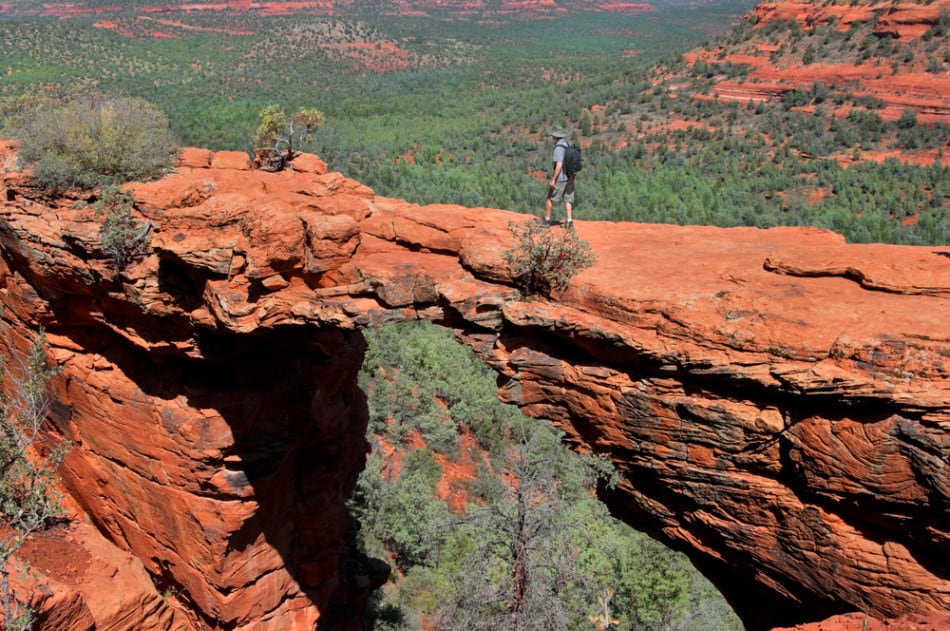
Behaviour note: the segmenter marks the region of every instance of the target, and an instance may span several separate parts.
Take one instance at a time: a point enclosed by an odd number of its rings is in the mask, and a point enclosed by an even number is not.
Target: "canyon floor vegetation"
[[[442,630],[573,629],[594,628],[590,619],[606,599],[617,629],[739,630],[743,627],[724,600],[684,557],[611,517],[596,495],[598,485],[611,485],[615,474],[607,460],[574,453],[561,443],[560,434],[550,423],[523,416],[515,407],[498,402],[492,373],[469,349],[456,343],[450,331],[419,322],[366,331],[369,346],[359,381],[369,397],[371,453],[350,507],[362,523],[361,542],[368,554],[390,560],[395,570],[392,582],[376,595],[368,628],[383,630],[434,628]]]

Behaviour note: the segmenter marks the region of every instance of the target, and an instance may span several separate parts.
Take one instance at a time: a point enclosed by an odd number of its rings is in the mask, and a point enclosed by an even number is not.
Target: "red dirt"
[[[478,461],[486,459],[473,436],[467,432],[462,432],[458,454],[452,458],[442,454],[437,454],[437,460],[442,467],[444,472],[442,478],[436,487],[440,498],[447,502],[454,512],[461,514],[470,500],[467,491],[467,486],[476,476]]]
[[[255,13],[261,16],[280,16],[304,14],[313,15],[337,15],[350,9],[353,4],[352,0],[327,0],[279,2],[269,2],[246,0],[229,0],[224,2],[204,3],[197,2],[180,5],[158,5],[141,8],[142,13],[207,13],[214,12]],[[469,9],[440,0],[424,0],[412,2],[399,2],[388,5],[384,14],[408,17],[428,17],[435,12],[442,12],[451,7],[458,18],[484,17],[531,16],[542,18],[568,14],[569,10],[560,6],[553,0],[504,0],[499,6],[487,10],[483,7],[474,5]],[[62,3],[47,3],[36,7],[24,8],[8,3],[0,4],[0,14],[31,15],[68,19],[93,15],[116,13],[127,9],[120,6],[96,7],[85,7],[78,3]],[[586,6],[585,10],[629,14],[635,14],[653,10],[654,6],[644,3],[635,3],[606,0],[595,0]]]
[[[463,430],[460,433],[461,440],[456,454],[450,455],[436,453],[436,460],[443,470],[442,476],[436,487],[439,498],[446,502],[454,512],[461,514],[470,499],[466,491],[468,483],[475,478],[479,460],[484,460],[484,454],[480,451],[477,442],[471,434]],[[417,430],[411,430],[403,445],[398,446],[394,445],[378,436],[376,444],[386,463],[382,474],[392,480],[400,476],[402,454],[409,448],[426,448],[426,442]]]
[[[379,73],[403,70],[412,66],[412,53],[398,47],[392,43],[384,41],[372,42],[362,42],[332,43],[321,44],[321,48],[338,52],[345,58],[356,62],[370,71]]]
[[[85,549],[71,544],[75,537],[75,523],[56,526],[45,531],[39,531],[27,538],[18,556],[28,559],[32,568],[48,576],[54,576],[65,583],[74,584],[85,574],[92,561],[91,557]]]
[[[947,631],[950,627],[950,616],[936,615],[911,615],[889,620],[880,620],[861,613],[848,614],[835,616],[821,622],[797,625],[793,627],[776,628],[771,631]]]

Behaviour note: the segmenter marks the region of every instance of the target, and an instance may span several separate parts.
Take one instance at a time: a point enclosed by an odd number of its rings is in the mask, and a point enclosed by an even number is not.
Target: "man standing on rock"
[[[553,128],[550,133],[551,138],[555,141],[553,152],[553,173],[549,183],[549,187],[545,205],[544,224],[552,225],[552,210],[555,203],[563,203],[565,211],[565,227],[573,230],[572,210],[574,202],[574,186],[575,174],[566,172],[564,165],[565,152],[568,146],[567,139],[567,133],[561,128]]]

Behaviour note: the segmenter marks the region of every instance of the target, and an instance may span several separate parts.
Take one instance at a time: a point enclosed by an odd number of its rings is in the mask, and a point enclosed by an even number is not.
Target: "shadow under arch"
[[[355,545],[354,524],[345,507],[369,449],[365,436],[368,415],[366,399],[356,380],[366,346],[361,331],[288,325],[245,335],[209,330],[196,331],[182,322],[133,314],[124,322],[120,302],[103,307],[104,297],[71,298],[63,303],[51,300],[48,334],[68,338],[74,348],[109,365],[121,393],[133,392],[134,401],[116,401],[116,408],[159,420],[146,430],[162,448],[182,449],[175,457],[192,458],[190,476],[176,488],[165,488],[155,479],[148,479],[131,454],[97,454],[115,468],[137,469],[128,477],[139,482],[111,481],[116,489],[139,483],[142,496],[153,495],[147,503],[128,495],[122,518],[105,517],[94,499],[80,491],[74,493],[104,535],[142,560],[160,591],[169,587],[207,628],[232,629],[277,620],[282,613],[291,621],[319,617],[316,629],[358,629],[369,593],[388,579],[389,566],[362,554]],[[68,458],[75,459],[96,442],[89,419],[96,411],[66,407],[54,423],[76,447]],[[86,483],[74,473],[85,468],[75,463],[66,469],[66,484],[73,490]],[[172,515],[181,505],[172,497],[187,495],[195,509],[192,515]],[[77,386],[82,377],[66,368],[59,379]],[[132,331],[147,343],[131,343],[119,331]],[[196,343],[193,352],[180,352],[176,343],[186,346],[190,335]],[[247,590],[243,603],[237,592]],[[203,572],[204,586],[196,579]]]

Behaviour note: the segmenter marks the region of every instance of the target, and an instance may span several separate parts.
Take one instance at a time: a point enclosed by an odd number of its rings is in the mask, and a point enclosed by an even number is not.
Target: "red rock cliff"
[[[809,92],[818,82],[840,95],[871,97],[881,106],[876,110],[885,120],[897,120],[907,111],[914,111],[921,123],[932,125],[950,121],[950,79],[944,67],[927,63],[928,56],[947,47],[943,24],[950,12],[950,0],[910,0],[819,3],[806,0],[761,1],[745,18],[754,25],[743,42],[686,54],[689,60],[701,59],[713,63],[726,60],[749,71],[741,78],[717,77],[710,93],[718,99],[743,102],[777,100],[788,91],[798,88]],[[807,43],[770,36],[770,28],[782,23],[797,23],[803,33],[812,33],[825,26],[841,33],[866,25],[868,39],[890,39],[908,47],[909,55],[901,65],[895,57],[859,54],[857,41],[851,52],[805,63],[800,49],[822,44],[818,37]],[[848,116],[851,107],[831,108],[837,116]]]
[[[136,214],[153,222],[149,254],[118,274],[102,251],[97,214],[81,200],[41,201],[12,170],[0,179],[0,287],[2,339],[12,355],[38,326],[45,326],[57,364],[55,430],[74,443],[62,475],[89,521],[122,552],[139,560],[168,597],[126,619],[126,628],[269,629],[354,628],[362,596],[386,574],[346,545],[350,523],[343,504],[363,463],[366,408],[354,379],[364,351],[360,328],[422,317],[451,327],[502,375],[501,397],[563,426],[574,445],[611,455],[625,479],[607,499],[616,512],[688,553],[729,598],[752,630],[859,610],[881,617],[950,611],[950,470],[950,247],[847,246],[836,234],[814,229],[731,229],[581,222],[576,230],[600,256],[557,301],[526,299],[511,285],[503,254],[513,244],[508,224],[532,218],[500,210],[416,205],[380,197],[308,156],[295,161],[298,170],[275,174],[248,170],[246,155],[187,149],[176,172],[157,182],[128,186],[137,199]]]

